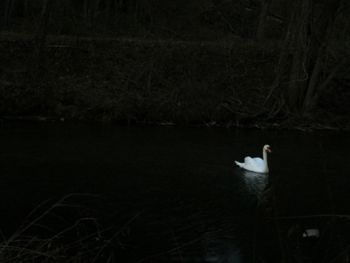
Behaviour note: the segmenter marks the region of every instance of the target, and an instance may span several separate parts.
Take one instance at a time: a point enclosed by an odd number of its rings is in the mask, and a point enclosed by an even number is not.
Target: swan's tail
[[[242,167],[243,165],[244,164],[237,161],[235,161],[235,163],[237,166]]]

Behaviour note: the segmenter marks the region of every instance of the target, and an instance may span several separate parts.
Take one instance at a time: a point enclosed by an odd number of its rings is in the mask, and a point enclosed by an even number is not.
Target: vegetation
[[[342,0],[167,0],[41,0],[0,0],[0,119],[120,121],[127,123],[188,124],[233,126],[319,128],[350,128],[350,81],[349,72],[350,54],[349,43],[350,37],[349,2]],[[33,211],[26,224],[0,243],[0,262],[114,262],[121,259],[113,253],[119,250],[114,247],[125,227],[138,216],[126,220],[119,229],[103,228],[97,218],[82,209],[71,211],[71,203],[66,202],[75,196],[67,196],[53,204],[44,204]],[[311,262],[314,255],[304,256],[303,248],[309,246],[302,238],[304,227],[292,220],[306,218],[279,217],[274,214],[266,215],[269,211],[275,212],[276,207],[262,207],[262,233],[267,225],[275,224],[274,235],[281,254],[276,256],[287,262]],[[322,227],[327,229],[318,246],[328,250],[327,259],[333,262],[348,262],[349,246],[348,235],[348,215],[319,214],[315,216]],[[275,244],[271,244],[271,231],[267,231],[262,242],[271,252]],[[60,217],[60,213],[71,215],[69,219]],[[324,240],[331,240],[331,246]]]
[[[1,262],[41,262],[45,263],[82,262],[116,262],[115,255],[119,250],[116,246],[122,246],[122,241],[125,229],[139,216],[137,214],[119,225],[114,227],[104,227],[97,217],[93,216],[93,209],[83,204],[97,197],[85,194],[69,194],[54,202],[44,202],[39,206],[33,210],[21,227],[19,227],[15,233],[5,238],[0,243],[0,258]]]
[[[1,62],[0,89],[1,100],[0,115],[5,116],[21,116],[36,115],[70,119],[114,120],[131,122],[186,123],[233,125],[281,125],[285,127],[310,125],[322,127],[349,127],[348,104],[350,93],[348,87],[350,82],[347,70],[350,56],[348,46],[350,24],[346,18],[350,10],[347,2],[342,0],[302,1],[269,0],[237,1],[224,0],[186,1],[179,2],[150,0],[138,1],[106,0],[58,1],[50,0],[34,1],[22,0],[8,0],[2,2]]]

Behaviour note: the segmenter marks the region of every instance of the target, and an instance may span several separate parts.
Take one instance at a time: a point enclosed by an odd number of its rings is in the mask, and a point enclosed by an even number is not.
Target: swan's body
[[[236,161],[235,160],[236,165],[246,170],[258,173],[268,173],[269,171],[267,159],[267,152],[271,152],[270,146],[269,145],[265,145],[263,148],[263,159],[256,157],[257,158],[245,157],[245,158],[243,163]]]

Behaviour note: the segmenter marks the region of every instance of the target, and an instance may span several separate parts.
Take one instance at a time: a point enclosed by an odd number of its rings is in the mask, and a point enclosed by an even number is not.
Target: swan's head
[[[264,145],[263,150],[270,153],[272,152],[270,145]]]

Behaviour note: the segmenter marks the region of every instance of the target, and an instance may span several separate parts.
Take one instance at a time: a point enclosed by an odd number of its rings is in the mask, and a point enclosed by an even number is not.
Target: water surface
[[[127,257],[130,262],[149,262],[170,259],[181,262],[251,262],[255,260],[253,251],[258,247],[255,228],[257,223],[257,205],[268,178],[244,172],[233,165],[235,159],[240,160],[248,155],[260,157],[262,145],[269,143],[273,150],[270,160],[270,175],[277,197],[278,216],[294,216],[318,214],[349,214],[349,180],[347,176],[350,164],[346,159],[349,143],[349,134],[334,132],[320,132],[306,133],[290,131],[231,130],[221,129],[159,127],[124,127],[108,125],[62,124],[4,124],[0,132],[0,142],[2,229],[6,235],[14,231],[31,211],[45,200],[55,200],[72,193],[84,193],[89,195],[71,197],[69,202],[82,204],[89,209],[86,215],[97,217],[103,226],[113,225],[123,229],[120,239],[120,256]]]

